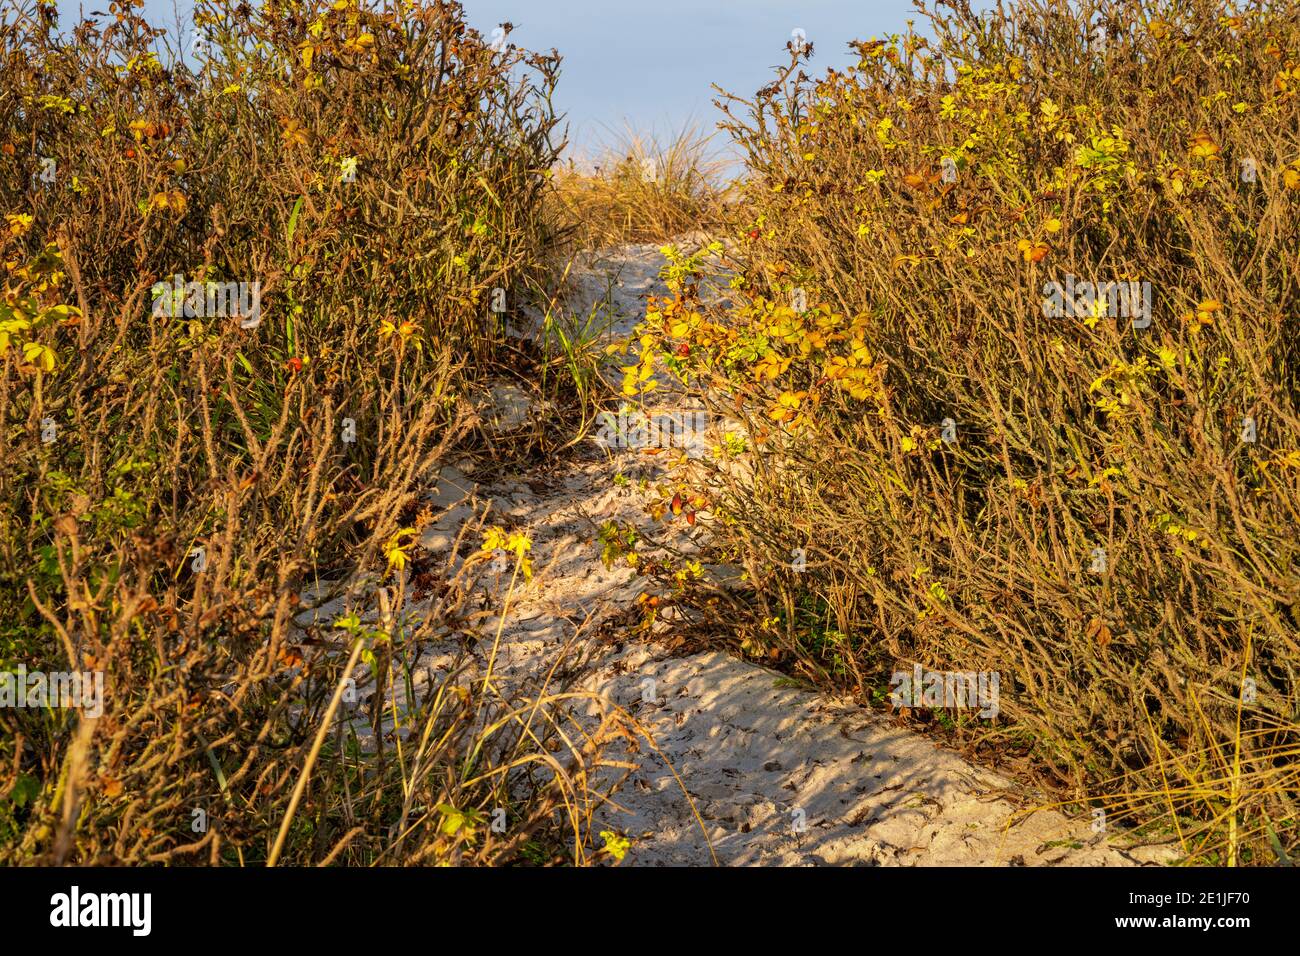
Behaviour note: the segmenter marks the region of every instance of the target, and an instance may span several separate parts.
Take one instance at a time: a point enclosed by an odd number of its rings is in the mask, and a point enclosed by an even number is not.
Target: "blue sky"
[[[588,148],[613,139],[626,129],[665,136],[690,122],[711,131],[717,119],[712,82],[736,93],[747,96],[769,81],[772,68],[786,59],[784,45],[797,27],[804,30],[815,51],[813,65],[818,71],[851,63],[847,42],[902,30],[907,19],[917,17],[909,0],[636,0],[463,0],[471,24],[486,34],[503,21],[515,23],[514,43],[538,50],[558,49],[565,58],[556,104],[569,116],[572,143]],[[162,25],[188,21],[191,5],[183,0],[145,0],[148,16]],[[64,27],[70,27],[80,4],[74,0],[58,0]],[[108,0],[85,0],[84,10],[106,10]]]
[[[784,47],[797,27],[803,29],[814,46],[814,68],[851,63],[847,42],[899,30],[915,12],[909,0],[809,0],[802,2],[763,0],[465,0],[471,24],[487,32],[504,19],[517,25],[512,40],[535,49],[557,48],[565,57],[557,101],[570,117],[572,141],[579,145],[595,143],[626,128],[664,135],[692,121],[711,130],[717,117],[711,83],[747,97],[771,80],[771,68],[788,59]]]

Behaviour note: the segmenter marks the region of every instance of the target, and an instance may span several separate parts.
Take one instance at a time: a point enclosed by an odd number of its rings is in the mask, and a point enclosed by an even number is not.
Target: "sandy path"
[[[637,769],[600,818],[633,841],[625,865],[784,865],[830,864],[847,865],[1128,865],[1160,857],[1150,849],[1128,853],[1113,847],[1084,820],[1071,821],[1054,812],[1016,814],[1030,803],[1014,784],[851,702],[792,687],[780,675],[723,653],[674,656],[660,644],[632,638],[616,629],[599,638],[597,624],[630,607],[643,586],[630,567],[604,568],[595,526],[610,519],[646,527],[651,523],[635,486],[615,486],[613,476],[646,467],[637,451],[605,451],[592,444],[556,466],[539,494],[537,475],[478,483],[473,473],[445,468],[435,498],[446,514],[424,534],[431,550],[445,548],[468,515],[490,501],[494,519],[531,533],[537,577],[516,596],[506,620],[498,671],[503,681],[523,685],[544,672],[561,646],[577,632],[589,658],[581,681],[626,708],[650,730],[662,755],[643,747]],[[581,312],[608,292],[607,277],[613,270],[620,283],[612,288],[619,332],[628,330],[642,314],[645,294],[662,292],[655,275],[662,260],[653,246],[630,247],[588,262],[576,277],[570,309]],[[671,764],[695,800],[702,826],[665,761]]]

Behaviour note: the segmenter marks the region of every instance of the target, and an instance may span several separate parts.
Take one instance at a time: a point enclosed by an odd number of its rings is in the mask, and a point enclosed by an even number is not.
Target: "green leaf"
[[[299,215],[301,211],[305,197],[300,196],[295,203],[290,216],[287,228],[287,239],[290,246],[293,242]]]
[[[1293,862],[1285,851],[1277,834],[1271,825],[1265,824],[1270,843],[1280,865],[1289,867],[1294,866]]]
[[[9,794],[9,800],[17,807],[23,807],[28,805],[36,799],[40,791],[40,786],[37,780],[32,776],[20,773],[14,785]]]
[[[439,828],[441,832],[447,835],[454,835],[466,824],[466,814],[447,804],[439,804],[436,808],[437,812],[443,815],[444,819]]]

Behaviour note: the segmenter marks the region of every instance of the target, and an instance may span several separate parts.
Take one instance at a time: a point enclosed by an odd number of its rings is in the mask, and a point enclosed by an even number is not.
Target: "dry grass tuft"
[[[717,222],[726,190],[727,161],[711,148],[712,138],[702,135],[698,128],[686,126],[665,141],[627,131],[594,160],[579,162],[571,160],[554,171],[551,215],[579,249],[601,248],[623,243],[660,242],[693,230],[707,229]]]

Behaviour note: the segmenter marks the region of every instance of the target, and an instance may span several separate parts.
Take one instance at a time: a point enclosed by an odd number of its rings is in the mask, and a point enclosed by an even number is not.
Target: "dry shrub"
[[[410,692],[397,723],[415,736],[407,753],[359,748],[329,707],[359,658],[367,662],[375,721],[396,667],[455,622],[463,581],[430,606],[409,606],[401,581],[382,616],[376,587],[410,572],[422,485],[474,425],[466,399],[492,368],[504,341],[491,290],[511,292],[540,270],[543,172],[553,161],[549,99],[556,61],[510,47],[496,51],[465,24],[460,4],[436,0],[372,8],[304,0],[259,8],[201,2],[195,16],[210,42],[184,60],[169,57],[160,34],[123,3],[60,38],[49,4],[21,3],[0,24],[0,195],[5,291],[0,340],[0,667],[104,674],[102,715],[39,707],[0,710],[0,851],[10,862],[142,862],[501,861],[518,858],[529,840],[545,861],[566,832],[580,861],[587,838],[573,816],[601,743],[560,727],[573,700],[542,684],[521,698],[484,681],[454,690],[452,674]],[[301,626],[310,604],[336,599],[346,631]],[[260,311],[204,294],[238,282],[259,284]],[[508,837],[490,834],[480,815],[495,805],[510,809]],[[167,292],[174,275],[198,284],[189,298]]]
[[[747,438],[700,480],[717,500],[712,539],[721,558],[744,566],[751,591],[720,600],[748,649],[882,700],[893,668],[999,672],[1002,715],[986,722],[952,710],[938,715],[968,747],[1031,755],[1040,781],[1064,799],[1092,797],[1121,817],[1161,821],[1191,859],[1262,863],[1294,858],[1300,839],[1296,802],[1300,729],[1300,429],[1297,258],[1300,239],[1300,29],[1294,6],[1237,8],[1217,3],[1125,0],[1111,4],[1027,2],[982,18],[961,2],[929,17],[932,30],[857,45],[859,64],[812,79],[799,57],[752,100],[729,99],[727,126],[748,158],[731,312],[710,312],[686,289],[650,313],[668,359],[714,390],[714,408]],[[1120,308],[1047,316],[1050,281],[1149,282],[1152,322]]]

